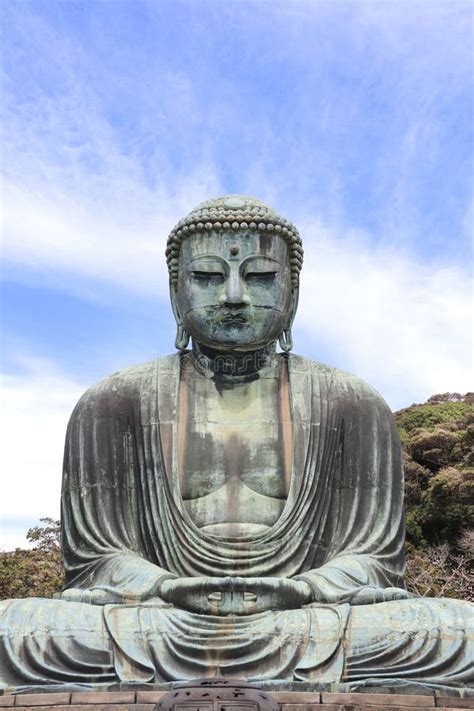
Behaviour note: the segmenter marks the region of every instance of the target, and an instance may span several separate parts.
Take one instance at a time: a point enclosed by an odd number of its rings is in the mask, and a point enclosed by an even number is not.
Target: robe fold
[[[186,513],[179,489],[176,455],[180,369],[191,366],[188,354],[167,357],[114,374],[86,392],[74,410],[67,432],[62,495],[62,535],[67,587],[112,589],[125,598],[141,600],[151,596],[164,576],[262,576],[295,577],[308,581],[317,602],[346,602],[360,586],[403,587],[403,493],[401,451],[392,413],[377,393],[359,378],[293,355],[278,357],[287,358],[293,427],[293,465],[289,495],[281,517],[268,531],[240,540],[213,536],[200,530]]]

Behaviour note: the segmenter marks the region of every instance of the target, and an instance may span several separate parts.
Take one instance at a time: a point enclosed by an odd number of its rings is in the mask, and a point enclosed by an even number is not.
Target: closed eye
[[[223,276],[222,272],[217,272],[203,271],[193,270],[192,275],[196,280],[204,282],[214,281],[220,283],[223,281]]]
[[[245,276],[246,281],[252,283],[265,283],[267,284],[273,281],[275,277],[278,272],[274,271],[268,271],[266,272],[248,272]]]

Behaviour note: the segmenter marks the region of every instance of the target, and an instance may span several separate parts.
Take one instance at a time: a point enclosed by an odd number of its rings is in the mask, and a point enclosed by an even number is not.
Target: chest
[[[181,410],[180,432],[183,445],[179,465],[181,495],[185,501],[201,498],[223,488],[237,492],[245,488],[267,497],[283,499],[287,496],[291,471],[291,458],[284,445],[291,423],[288,402],[285,408],[279,377],[269,377],[226,390],[218,390],[214,383],[201,379],[189,379],[186,384],[185,405]]]

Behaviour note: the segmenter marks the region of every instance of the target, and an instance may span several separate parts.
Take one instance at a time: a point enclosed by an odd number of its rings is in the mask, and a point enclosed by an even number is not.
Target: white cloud
[[[75,96],[76,88],[71,95],[55,102],[52,109],[43,96],[38,98],[41,119],[13,110],[6,124],[5,175],[2,182],[2,256],[6,266],[21,267],[24,281],[28,274],[41,273],[44,279],[78,275],[134,290],[138,282],[142,293],[164,295],[168,289],[163,255],[167,236],[177,220],[194,205],[207,197],[221,192],[214,167],[204,158],[182,179],[171,173],[162,156],[157,156],[155,169],[159,177],[150,182],[145,179],[140,159],[120,147],[110,125],[97,112],[96,102],[87,96]]]
[[[0,399],[2,403],[0,422],[2,461],[2,495],[0,499],[0,549],[7,550],[25,544],[25,535],[28,528],[36,524],[41,516],[58,517],[64,440],[67,422],[75,403],[86,387],[58,371],[52,363],[22,356],[17,363],[22,371],[15,374],[2,373],[0,383]]]
[[[335,234],[314,220],[300,226],[307,237],[305,263],[302,276],[302,293],[296,326],[305,336],[316,358],[319,346],[332,351],[338,366],[356,372],[376,386],[395,409],[416,401],[421,402],[436,392],[451,391],[465,392],[472,388],[471,341],[471,282],[469,274],[461,268],[423,263],[409,255],[382,245],[375,246],[368,235],[356,233]]]
[[[154,96],[160,97],[162,114],[145,115],[137,135],[124,137],[110,119],[104,105],[106,97],[87,78],[87,72],[96,72],[85,47],[53,31],[33,13],[27,11],[25,21],[30,23],[34,41],[39,43],[40,62],[49,56],[55,89],[52,95],[28,76],[24,97],[7,72],[3,95],[3,130],[5,134],[2,171],[2,255],[5,265],[22,268],[24,282],[28,274],[41,273],[45,280],[78,275],[130,289],[139,281],[141,293],[164,295],[168,289],[163,256],[167,235],[177,220],[195,204],[221,191],[213,164],[207,160],[204,147],[190,170],[183,168],[184,176],[171,165],[169,146],[160,143],[161,124],[166,120],[176,127],[183,115],[197,115],[190,93],[190,79],[165,70],[155,77]],[[81,68],[74,72],[73,59]],[[59,58],[68,57],[63,66]],[[147,163],[153,167],[147,175]]]
[[[4,187],[4,201],[3,256],[6,264],[19,265],[26,271],[42,272],[45,277],[61,274],[83,276],[132,289],[139,283],[142,293],[158,294],[166,284],[163,254],[167,234],[172,226],[165,205],[161,218],[142,220],[137,214],[135,224],[125,226],[112,214],[104,215],[77,203],[62,195],[53,200],[48,196],[27,191],[11,184]]]

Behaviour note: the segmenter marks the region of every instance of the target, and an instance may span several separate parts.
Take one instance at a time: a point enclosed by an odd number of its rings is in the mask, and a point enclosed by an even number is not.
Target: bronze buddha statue
[[[227,196],[201,204],[170,233],[167,251],[172,307],[177,321],[176,354],[120,371],[87,390],[75,408],[67,432],[62,495],[62,542],[67,581],[61,600],[13,600],[1,604],[0,681],[7,687],[60,683],[163,682],[219,675],[257,681],[287,681],[345,685],[405,683],[466,688],[472,681],[472,605],[463,601],[415,598],[404,587],[403,477],[400,444],[391,412],[378,393],[355,376],[292,354],[291,328],[296,311],[303,252],[297,229],[262,202],[246,196]]]

